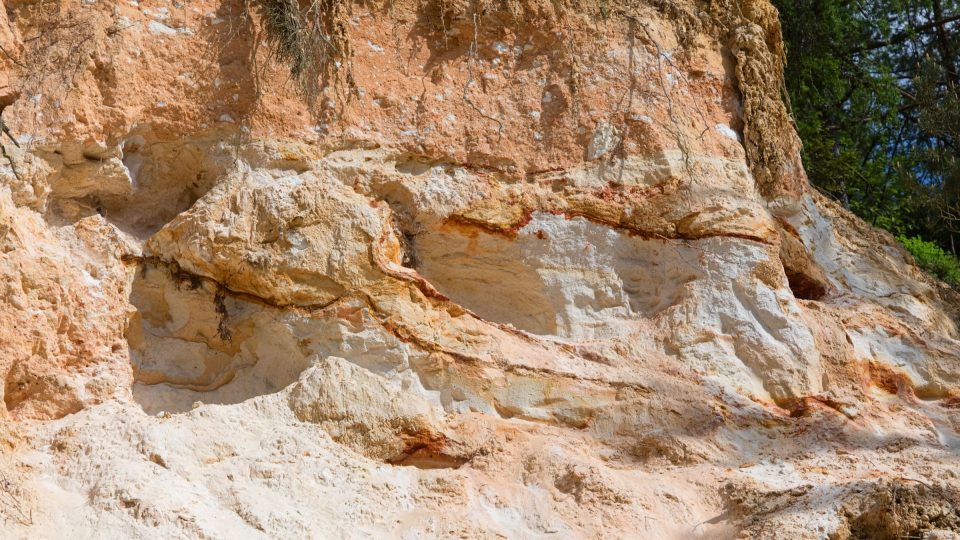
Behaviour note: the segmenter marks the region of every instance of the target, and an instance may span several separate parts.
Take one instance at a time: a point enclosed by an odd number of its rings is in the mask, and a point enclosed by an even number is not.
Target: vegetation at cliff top
[[[960,287],[960,259],[945,251],[936,244],[931,242],[927,242],[917,237],[909,238],[902,236],[898,238],[913,255],[919,266],[954,287]]]
[[[960,288],[960,259],[956,258],[960,236],[960,0],[772,0],[780,11],[787,56],[785,75],[791,110],[804,146],[803,161],[812,184],[867,221],[897,235],[923,268]],[[259,4],[276,58],[286,63],[304,95],[314,99],[329,81],[343,78],[351,86],[350,46],[345,27],[346,3],[335,0],[313,0],[304,4],[294,0],[262,0]]]
[[[804,163],[812,184],[869,222],[908,240],[904,243],[921,265],[950,283],[960,284],[954,271],[960,264],[954,257],[960,249],[960,77],[960,0],[773,0],[780,11],[787,50],[786,80],[793,114],[804,145]],[[944,249],[935,254],[929,241]]]

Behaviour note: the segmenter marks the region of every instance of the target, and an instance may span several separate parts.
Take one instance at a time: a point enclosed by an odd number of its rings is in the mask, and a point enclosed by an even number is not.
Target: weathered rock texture
[[[0,537],[300,538],[389,537],[416,538],[941,538],[960,528],[960,349],[956,294],[922,274],[890,236],[869,227],[807,187],[796,138],[780,96],[782,46],[776,12],[765,0],[676,0],[582,4],[546,1],[329,3],[352,53],[331,59],[314,94],[272,52],[264,1],[7,0],[0,14],[0,102],[5,131],[0,169],[0,442]]]

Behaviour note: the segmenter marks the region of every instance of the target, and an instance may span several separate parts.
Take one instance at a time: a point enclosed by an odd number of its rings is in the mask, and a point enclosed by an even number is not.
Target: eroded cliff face
[[[0,161],[0,372],[2,378],[0,509],[5,537],[325,537],[898,538],[959,529],[960,354],[954,293],[923,275],[889,236],[869,227],[808,187],[799,160],[799,144],[780,98],[782,46],[776,12],[765,0],[661,1],[584,5],[545,2],[342,4],[328,5],[350,50],[328,64],[321,87],[305,88],[275,56],[264,20],[269,2],[66,1],[6,2],[0,25],[5,160]]]

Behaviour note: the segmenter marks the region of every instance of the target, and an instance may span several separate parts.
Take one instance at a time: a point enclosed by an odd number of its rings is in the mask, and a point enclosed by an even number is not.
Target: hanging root
[[[276,58],[288,66],[300,92],[312,102],[329,83],[344,80],[351,89],[354,85],[350,65],[352,54],[346,28],[349,0],[312,0],[305,7],[297,0],[260,0],[260,6],[268,41]]]

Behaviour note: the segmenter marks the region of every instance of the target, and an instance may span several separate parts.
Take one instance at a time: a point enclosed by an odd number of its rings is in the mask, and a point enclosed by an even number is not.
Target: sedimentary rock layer
[[[391,537],[528,538],[897,538],[957,530],[960,368],[956,293],[923,274],[890,236],[865,224],[806,185],[796,136],[780,98],[782,45],[776,12],[765,0],[573,4],[549,2],[330,4],[324,12],[339,50],[307,85],[279,50],[272,12],[285,2],[60,1],[7,3],[0,13],[0,102],[5,131],[0,172],[0,367],[4,407],[0,411],[0,535],[15,538],[91,536],[162,538]]]

